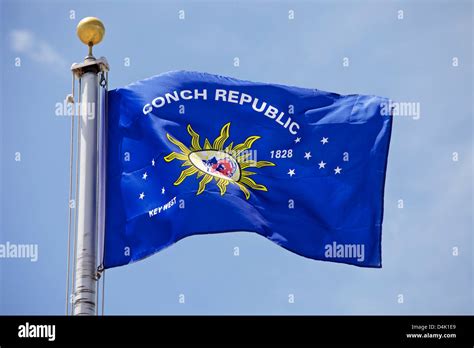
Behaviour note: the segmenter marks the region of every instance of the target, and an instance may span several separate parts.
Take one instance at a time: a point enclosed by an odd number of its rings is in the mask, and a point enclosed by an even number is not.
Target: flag
[[[191,235],[241,231],[254,232],[292,252],[309,258],[369,267],[381,267],[381,241],[384,186],[392,122],[388,99],[375,96],[355,95],[340,95],[319,90],[245,81],[206,73],[180,71],[163,74],[108,92],[108,129],[105,243],[103,264],[105,268],[120,266],[145,258]]]

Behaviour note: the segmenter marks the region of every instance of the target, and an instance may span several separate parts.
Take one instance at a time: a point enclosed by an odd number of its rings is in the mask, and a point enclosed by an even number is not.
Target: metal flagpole
[[[73,302],[73,315],[96,315],[96,296],[98,279],[97,266],[97,246],[98,222],[97,209],[99,205],[97,198],[99,189],[98,184],[98,167],[99,151],[103,151],[98,146],[99,111],[98,104],[100,100],[98,75],[109,70],[108,64],[105,58],[96,59],[92,54],[92,47],[101,41],[105,33],[104,26],[98,18],[88,17],[80,21],[77,27],[77,33],[81,41],[89,47],[89,54],[82,63],[73,64],[71,69],[80,82],[81,87],[79,91],[80,99],[79,113],[80,121],[80,135],[78,151],[79,160],[77,208],[77,242],[75,246],[75,255]]]

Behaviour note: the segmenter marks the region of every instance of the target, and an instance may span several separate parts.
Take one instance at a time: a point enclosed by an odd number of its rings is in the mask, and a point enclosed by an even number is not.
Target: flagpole
[[[99,91],[99,75],[108,71],[108,64],[105,58],[96,59],[92,53],[92,47],[101,41],[105,33],[104,26],[98,18],[88,17],[80,21],[77,27],[77,34],[82,42],[89,46],[89,52],[82,63],[73,64],[71,69],[80,82],[79,128],[78,151],[79,160],[78,165],[77,209],[76,227],[77,233],[75,246],[73,302],[73,315],[96,315],[96,298],[98,278],[97,269],[97,256],[98,212],[98,203],[97,198],[99,190],[98,183],[98,167],[99,153],[102,149],[98,148],[99,141],[98,130],[100,120],[99,109],[100,98]]]

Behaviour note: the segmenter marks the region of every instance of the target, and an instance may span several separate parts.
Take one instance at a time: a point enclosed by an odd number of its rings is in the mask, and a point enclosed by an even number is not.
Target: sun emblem
[[[191,145],[189,148],[169,134],[167,134],[168,140],[179,148],[181,152],[173,152],[163,158],[166,162],[170,162],[175,159],[183,161],[182,166],[187,168],[182,171],[179,177],[174,183],[174,185],[180,185],[184,180],[187,177],[197,174],[197,178],[203,177],[199,183],[197,195],[201,194],[205,189],[207,184],[215,179],[221,195],[225,194],[229,184],[238,186],[248,200],[250,196],[249,188],[256,190],[267,191],[267,188],[263,185],[258,184],[249,177],[257,173],[245,170],[249,168],[259,168],[267,166],[274,166],[274,163],[267,161],[257,161],[248,158],[253,154],[250,150],[254,142],[260,138],[259,136],[250,136],[243,143],[233,146],[233,142],[225,147],[225,143],[229,137],[230,123],[226,123],[222,128],[219,135],[214,141],[212,145],[206,137],[203,147],[200,146],[199,134],[194,131],[190,125],[187,126],[187,130],[191,137]]]

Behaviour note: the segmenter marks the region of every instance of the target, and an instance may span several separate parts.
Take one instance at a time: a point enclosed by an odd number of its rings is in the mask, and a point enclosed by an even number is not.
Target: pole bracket
[[[109,72],[109,66],[108,62],[105,57],[101,57],[97,59],[93,58],[87,58],[84,62],[80,63],[72,63],[71,70],[77,78],[81,78],[84,73],[91,72],[95,72],[96,74],[100,72]]]
[[[96,281],[100,280],[101,277],[103,272],[105,271],[105,269],[103,265],[104,264],[100,264],[97,268],[96,273],[94,278]]]

